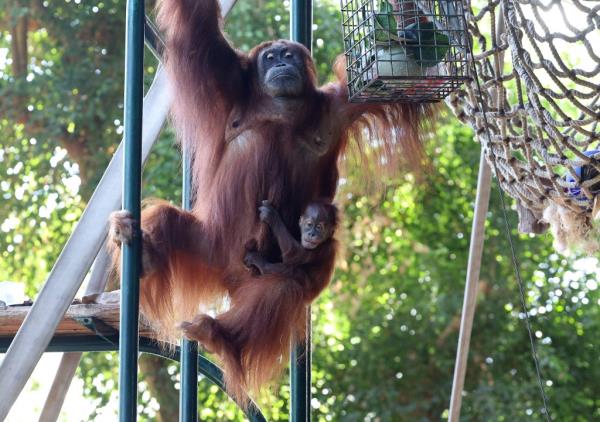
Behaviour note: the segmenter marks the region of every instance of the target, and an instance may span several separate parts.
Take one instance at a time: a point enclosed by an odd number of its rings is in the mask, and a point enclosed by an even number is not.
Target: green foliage
[[[314,304],[313,409],[315,420],[435,421],[446,418],[465,275],[479,152],[469,130],[447,116],[427,144],[435,171],[419,185],[411,175],[382,179],[383,191],[364,190],[365,170],[349,164],[337,198],[344,210],[343,227],[339,234],[344,246],[331,288]],[[0,65],[0,196],[0,280],[23,281],[32,297],[38,291],[114,151],[122,132],[123,0],[77,2],[48,0],[28,7],[14,4],[0,11]],[[597,345],[600,318],[596,260],[578,261],[553,254],[549,237],[530,238],[512,233],[518,240],[518,254],[549,402],[556,420],[583,421],[599,419]],[[542,420],[536,382],[496,192],[492,192],[478,304],[473,334],[462,421]],[[225,27],[235,45],[244,50],[267,39],[288,37],[289,3],[269,0],[247,0],[236,5]],[[180,202],[180,157],[171,129],[165,131],[153,151],[144,172],[144,195]],[[86,354],[77,374],[85,381],[84,394],[96,403],[96,411],[86,417],[92,421],[116,400],[116,355],[111,353]],[[331,63],[342,50],[337,2],[318,2],[315,6],[314,52],[321,81],[331,78]],[[240,411],[204,378],[198,386],[202,420],[244,420]],[[259,401],[269,420],[287,420],[289,389],[285,382]],[[27,72],[19,75],[11,60],[15,54],[10,37],[28,16]],[[160,420],[161,393],[151,394],[147,374],[142,374],[140,392],[141,420]],[[170,362],[163,367],[177,386],[178,365]],[[156,63],[148,54],[146,62],[148,79],[156,69]],[[511,211],[511,227],[515,226],[515,214]]]
[[[439,63],[445,57],[449,50],[450,46],[450,41],[448,36],[441,31],[437,30],[434,22],[430,21],[426,22],[418,22],[410,25],[405,28],[404,32],[413,32],[417,34],[415,43],[408,43],[407,50],[415,59],[417,63],[421,64],[427,67],[433,66]]]
[[[359,171],[350,176],[342,191],[345,230],[343,240],[346,250],[331,287],[318,304],[313,363],[317,367],[314,393],[320,420],[438,420],[447,415],[464,282],[479,152],[473,143],[471,131],[453,122],[442,124],[429,148],[437,173],[428,177],[424,185],[416,186],[410,177],[385,181],[386,195],[366,195],[352,179],[361,176]],[[519,296],[503,231],[503,221],[494,187],[488,220],[480,285],[480,297],[474,328],[461,420],[543,420],[540,411],[541,404],[526,332],[519,306]],[[551,253],[550,239],[521,237],[518,243],[520,266],[526,289],[544,381],[555,417],[562,420],[588,420],[599,413],[591,391],[582,392],[570,378],[581,380],[591,376],[587,352],[592,349],[598,332],[597,303],[600,298],[596,284],[584,281],[597,272],[597,260],[591,260],[586,270],[571,272],[563,268],[570,262]],[[560,400],[566,394],[579,396],[577,402]],[[516,226],[515,213],[510,211],[512,227]],[[579,325],[579,338],[573,333]],[[572,357],[586,354],[582,360]]]
[[[82,210],[81,196],[88,198],[108,161],[121,130],[122,98],[123,15],[118,3],[96,1],[78,5],[61,1],[47,1],[28,8],[9,9],[11,24],[1,28],[0,48],[11,48],[10,38],[19,18],[28,15],[27,70],[25,74],[16,74],[17,53],[10,50],[13,67],[3,61],[0,71],[0,97],[7,100],[0,102],[0,172],[3,176],[1,189],[5,206],[0,208],[0,221],[4,235],[0,239],[0,270],[1,278],[25,282],[32,295],[51,267]]]
[[[376,30],[375,37],[377,41],[388,42],[392,40],[398,41],[396,20],[394,14],[394,8],[387,0],[381,0],[379,4],[378,12],[375,16],[375,24]]]

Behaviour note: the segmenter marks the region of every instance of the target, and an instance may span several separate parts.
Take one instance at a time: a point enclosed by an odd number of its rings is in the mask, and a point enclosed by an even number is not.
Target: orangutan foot
[[[133,239],[137,223],[130,212],[126,210],[112,212],[109,218],[109,240],[119,246],[124,243],[129,244]]]

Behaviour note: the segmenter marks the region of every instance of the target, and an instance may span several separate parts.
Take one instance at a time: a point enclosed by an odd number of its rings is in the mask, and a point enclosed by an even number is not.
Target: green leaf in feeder
[[[412,55],[417,63],[426,67],[435,66],[444,59],[450,47],[450,41],[448,36],[441,31],[435,28],[434,22],[428,21],[422,21],[412,24],[406,27],[400,36],[406,39],[407,47],[407,52]]]
[[[388,42],[392,40],[398,41],[397,32],[397,23],[393,13],[394,12],[393,7],[387,0],[381,0],[379,4],[379,13],[375,13],[375,37],[376,41]]]

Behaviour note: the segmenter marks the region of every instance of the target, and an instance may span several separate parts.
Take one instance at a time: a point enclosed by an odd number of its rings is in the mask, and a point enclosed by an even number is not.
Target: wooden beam
[[[58,366],[56,375],[40,416],[39,422],[55,422],[58,418],[61,409],[79,363],[82,353],[78,352],[73,352],[69,353],[64,353]]]
[[[481,151],[474,219],[472,225],[467,275],[463,302],[463,306],[452,388],[448,422],[459,422],[469,352],[470,342],[476,304],[485,232],[485,222],[488,209],[492,178],[491,169],[485,157],[485,151],[482,146]],[[496,40],[500,40],[505,30],[505,25],[502,6],[496,20],[496,33],[491,35],[496,36]],[[495,77],[500,77],[504,71],[504,51],[497,55],[494,64]],[[503,98],[499,93],[497,89],[491,88],[491,94],[495,109],[501,109]],[[482,104],[482,110],[485,114],[488,108]],[[485,101],[481,97],[479,101]]]
[[[0,377],[3,381],[3,387],[0,391],[0,420],[4,420],[47,346],[68,307],[72,302],[74,297],[106,237],[107,231],[106,223],[111,212],[119,208],[122,194],[123,150],[121,144],[115,153],[76,227],[55,264],[44,286],[12,343],[0,367]],[[144,100],[143,133],[143,159],[147,158],[150,149],[156,140],[166,119],[171,101],[171,96],[167,81],[166,73],[161,66],[157,71],[154,81]]]
[[[89,335],[94,332],[77,321],[86,318],[94,319],[101,322],[115,331],[119,329],[119,305],[118,301],[111,301],[107,303],[85,304],[76,304],[69,307],[57,325],[53,334],[58,335]],[[11,306],[4,309],[0,310],[0,337],[13,337],[31,310],[32,306]],[[140,321],[140,335],[145,337],[156,338],[154,331],[146,324]]]
[[[485,224],[489,201],[491,185],[491,170],[485,158],[485,154],[482,147],[480,162],[478,185],[474,219],[472,225],[467,276],[461,318],[460,331],[454,373],[450,407],[449,422],[458,422],[459,418],[466,371],[477,296],[485,232]]]

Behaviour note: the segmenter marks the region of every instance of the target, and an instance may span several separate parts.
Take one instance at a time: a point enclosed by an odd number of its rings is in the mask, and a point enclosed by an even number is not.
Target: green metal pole
[[[45,352],[88,352],[115,351],[119,349],[118,341],[119,343],[118,335],[107,335],[101,337],[97,335],[76,335],[62,336],[52,338]],[[139,350],[143,353],[149,353],[176,361],[180,359],[180,347],[169,348],[165,348],[158,345],[156,339],[141,337],[139,343]],[[206,377],[208,381],[215,385],[225,393],[227,393],[223,379],[223,375],[221,369],[202,355],[198,355],[198,364],[199,372]],[[254,402],[250,402],[249,406],[243,410],[249,422],[267,422],[261,411]],[[13,338],[5,337],[0,337],[0,353],[6,353]]]
[[[198,422],[197,387],[198,389],[198,349],[197,342],[182,339],[181,345],[180,368],[180,386],[179,419],[180,422]],[[183,209],[187,210],[191,209],[191,189],[190,158],[188,152],[184,149],[183,153],[182,190],[182,205]]]
[[[124,143],[124,164],[123,209],[128,210],[136,221],[140,221],[141,207],[141,149],[143,98],[144,7],[144,0],[128,0],[126,16],[125,90],[124,109],[125,138]],[[131,422],[137,420],[137,374],[138,340],[139,286],[139,278],[141,271],[141,234],[138,226],[131,243],[123,245],[121,268],[121,310],[119,340],[120,344],[119,355],[120,362],[119,373],[119,417],[121,422]]]
[[[290,422],[308,422],[311,418],[310,408],[311,402],[311,311],[309,306],[306,311],[306,341],[298,345],[292,352],[290,366],[290,375],[291,391],[290,396],[291,400],[290,409]]]
[[[290,397],[291,401],[290,406],[290,422],[308,422],[311,418],[310,405],[311,407],[311,311],[309,306],[306,311],[306,342],[298,345],[292,352],[290,366],[290,376],[291,390]],[[310,52],[312,49],[312,34],[313,12],[312,0],[292,0],[290,10],[290,21],[291,23],[290,34],[291,39],[304,45]]]
[[[290,8],[290,23],[291,21],[290,36],[291,40],[302,44],[312,52],[312,35],[313,11],[312,0],[292,0]]]

